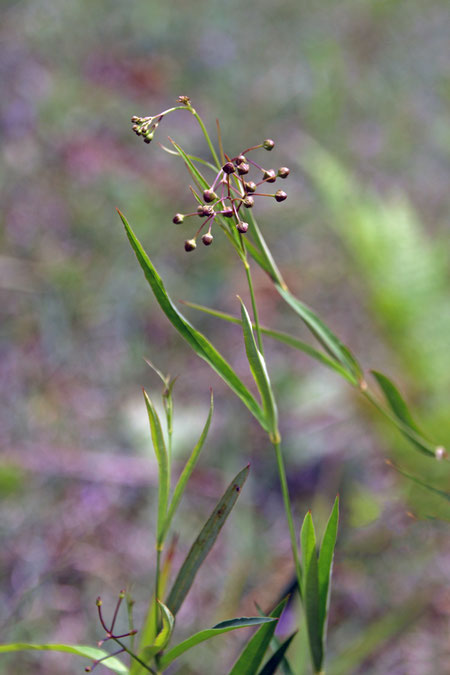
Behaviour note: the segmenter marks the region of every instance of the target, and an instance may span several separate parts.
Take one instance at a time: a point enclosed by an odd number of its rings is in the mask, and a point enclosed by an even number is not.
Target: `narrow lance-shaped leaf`
[[[258,675],[274,675],[278,668],[282,663],[285,658],[285,655],[292,641],[296,634],[296,631],[286,639],[277,649],[268,661],[260,671]]]
[[[320,550],[318,564],[319,609],[319,631],[321,635],[323,645],[325,644],[327,620],[329,605],[331,580],[334,552],[336,543],[339,515],[339,498],[337,496],[325,530]]]
[[[127,675],[129,671],[128,667],[115,657],[109,657],[107,652],[101,649],[89,646],[81,645],[53,644],[14,643],[9,644],[4,644],[0,645],[0,653],[23,651],[51,651],[69,653],[83,657],[93,661],[108,657],[106,661],[102,661],[102,665],[111,670],[122,675]]]
[[[394,468],[398,472],[405,477],[418,485],[423,488],[449,501],[450,501],[450,493],[435,487],[426,483],[420,479],[404,471],[394,464],[393,462],[389,461],[388,464]]]
[[[340,363],[326,354],[319,351],[310,345],[287,333],[260,326],[261,332],[271,338],[283,343],[307,354],[324,365],[332,369],[343,377],[352,384],[356,384],[355,377],[348,372]],[[182,301],[182,304],[215,317],[231,323],[242,325],[242,320],[230,314],[223,312],[201,305],[187,301]],[[256,328],[255,324],[252,322],[252,329]]]
[[[323,660],[323,648],[319,620],[320,613],[319,600],[318,563],[316,549],[316,537],[311,513],[309,510],[304,519],[301,531],[301,550],[303,571],[302,588],[302,596],[307,625],[309,641],[312,659],[316,672],[320,672]]]
[[[247,357],[251,371],[256,383],[261,396],[262,403],[269,430],[275,437],[278,433],[278,417],[276,404],[268,374],[264,358],[257,347],[248,313],[241,299],[241,306],[242,326]]]
[[[158,600],[158,604],[161,614],[162,626],[160,631],[157,635],[152,645],[145,647],[142,652],[142,659],[146,661],[159,652],[168,644],[173,630],[175,620],[173,615],[170,611],[167,606]]]
[[[153,444],[158,464],[159,479],[158,482],[159,487],[158,502],[158,516],[157,535],[158,543],[161,544],[163,539],[163,530],[166,517],[170,486],[170,473],[168,457],[160,422],[158,416],[151,400],[144,389],[144,396],[148,414]]]
[[[249,627],[275,621],[275,619],[268,617],[243,617],[221,622],[212,628],[201,631],[188,638],[165,653],[160,660],[159,665],[162,669],[166,668],[177,658],[187,651],[200,643],[222,634],[241,628]]]
[[[166,604],[174,615],[178,612],[193,582],[197,572],[217,539],[219,533],[238,498],[249,471],[248,464],[233,480],[214,509],[211,515],[192,546],[180,570],[167,599]]]
[[[260,253],[260,255],[254,255],[254,249],[249,247],[249,252],[259,265],[260,264],[259,259],[261,255],[263,262],[261,266],[269,275],[275,284],[279,284],[281,288],[287,289],[286,284],[280,272],[270,251],[251,211],[247,212],[246,217],[250,225],[250,231],[256,242]]]
[[[361,370],[354,356],[350,354],[347,348],[343,345],[339,339],[313,311],[298,299],[289,291],[283,288],[278,284],[274,285],[281,296],[301,318],[312,333],[328,353],[335,358],[353,375],[357,378]]]
[[[274,634],[276,626],[276,622],[261,626],[248,642],[228,675],[254,675],[257,671],[264,657],[266,651]],[[285,597],[270,614],[270,617],[278,619],[280,617],[289,597]]]
[[[167,293],[160,277],[125,218],[119,211],[123,223],[128,237],[139,263],[154,294],[157,301],[171,323],[196,353],[210,365],[245,404],[261,425],[266,430],[265,416],[261,408],[251,394],[228,363],[207,339],[188,322],[175,306]]]
[[[414,421],[406,403],[397,388],[389,378],[378,371],[372,370],[373,375],[381,389],[388,404],[395,416],[406,428],[399,427],[408,439],[425,454],[430,455],[434,455],[433,448],[423,434]]]
[[[210,410],[204,427],[200,437],[189,458],[180,476],[175,488],[169,508],[163,530],[163,535],[167,532],[180,501],[182,497],[187,483],[195,467],[209,430],[213,412],[213,394],[211,389]]]

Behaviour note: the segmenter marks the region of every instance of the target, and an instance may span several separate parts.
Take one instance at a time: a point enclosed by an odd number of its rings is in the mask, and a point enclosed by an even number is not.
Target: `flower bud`
[[[238,171],[239,175],[244,175],[248,173],[250,169],[249,165],[247,163],[243,163],[238,166]]]
[[[148,144],[153,140],[154,135],[154,131],[150,132],[147,132],[145,136],[144,137],[144,142]]]
[[[264,180],[269,183],[274,183],[276,180],[276,175],[274,170],[270,169],[264,171],[263,176]]]
[[[287,167],[281,167],[278,169],[277,176],[278,176],[283,179],[287,178],[290,172],[290,169]]]
[[[254,205],[255,201],[253,197],[251,196],[247,196],[243,199],[243,203],[246,208],[252,208]]]
[[[206,189],[203,193],[203,197],[204,201],[208,203],[213,202],[213,201],[219,199],[214,191],[210,189]]]
[[[202,204],[198,206],[197,211],[198,215],[201,217],[211,216],[214,214],[214,210],[212,206],[208,205],[204,205]]]
[[[196,243],[195,239],[189,239],[191,240],[186,240],[184,244],[185,251],[188,252],[192,251],[196,249]]]
[[[202,236],[202,241],[205,246],[209,246],[212,242],[213,240],[213,236],[210,232],[206,233]]]
[[[249,193],[251,193],[255,192],[257,187],[255,183],[252,181],[248,181],[250,182],[244,182],[244,186],[245,190]]]
[[[247,161],[246,160],[245,156],[241,154],[241,155],[238,156],[235,161],[236,165],[238,166],[243,163]]]
[[[262,144],[265,150],[271,151],[274,147],[275,144],[273,140],[271,139],[266,139]]]
[[[171,221],[175,224],[179,224],[183,222],[184,220],[184,215],[180,213],[176,213]]]
[[[221,215],[222,215],[227,218],[234,216],[233,215],[233,209],[230,207],[226,207],[223,211]]]
[[[131,123],[133,124],[137,124],[135,123],[139,122],[140,118],[138,116],[134,115],[131,118]]]
[[[285,200],[287,197],[287,193],[282,190],[278,190],[275,194],[275,199],[277,202],[281,202]]]
[[[226,162],[223,166],[222,168],[225,173],[227,174],[231,174],[235,172],[235,168],[232,162]]]
[[[246,233],[248,229],[249,226],[248,223],[240,221],[241,222],[238,222],[236,226],[239,232],[242,233]]]
[[[133,132],[135,132],[138,136],[141,135],[141,131],[139,125],[135,124],[132,127]]]

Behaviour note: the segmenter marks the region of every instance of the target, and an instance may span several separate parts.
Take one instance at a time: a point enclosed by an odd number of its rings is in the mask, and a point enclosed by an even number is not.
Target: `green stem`
[[[138,662],[141,666],[154,675],[157,675],[155,670],[148,665],[143,661],[133,652],[129,649],[127,647],[122,641],[117,638],[113,638],[113,639],[125,652],[129,654],[129,656]]]
[[[247,279],[251,300],[254,321],[257,338],[258,346],[260,352],[264,357],[264,353],[261,330],[259,322],[258,312],[256,302],[250,267],[247,261],[245,261],[245,268]]]
[[[188,105],[188,108],[194,116],[199,124],[201,128],[209,148],[212,156],[217,167],[220,169],[221,165],[215,149],[201,117],[199,116],[195,109]]]
[[[296,533],[292,515],[291,506],[285,468],[281,448],[280,440],[276,439],[275,440],[271,439],[275,451],[279,476],[288,526],[289,530],[292,552],[294,560],[300,597],[302,596],[301,592],[302,572],[299,557]]]

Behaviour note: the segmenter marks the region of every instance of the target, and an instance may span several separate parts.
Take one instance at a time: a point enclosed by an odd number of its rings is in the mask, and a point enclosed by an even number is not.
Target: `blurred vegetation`
[[[230,477],[249,460],[253,471],[238,506],[204,568],[209,572],[193,590],[181,614],[186,633],[236,614],[254,613],[253,601],[270,607],[292,578],[290,553],[274,461],[258,428],[206,365],[193,357],[163,317],[142,279],[113,207],[121,206],[167,282],[171,295],[238,313],[236,296],[245,281],[218,238],[212,247],[187,256],[183,249],[186,230],[171,223],[173,212],[187,210],[191,201],[182,164],[130,133],[129,117],[157,113],[187,93],[212,129],[219,116],[226,150],[234,153],[269,136],[275,139],[274,163],[291,166],[286,204],[259,212],[259,222],[291,287],[315,308],[360,357],[364,366],[390,372],[414,407],[421,425],[440,443],[450,437],[448,336],[450,327],[448,257],[449,180],[450,12],[445,0],[352,0],[315,2],[157,2],[5,0],[0,11],[1,132],[0,377],[4,402],[0,409],[2,535],[0,605],[1,640],[97,642],[95,596],[115,598],[119,589],[132,583],[138,620],[145,610],[154,544],[155,471],[140,386],[156,390],[160,385],[141,357],[149,357],[161,370],[179,376],[175,390],[175,457],[182,457],[204,424],[212,385],[216,409],[210,437],[176,527],[180,532],[177,565]],[[311,505],[325,517],[338,490],[343,511],[335,567],[330,634],[330,660],[337,673],[444,675],[450,658],[447,638],[450,614],[448,504],[385,465],[387,456],[408,472],[449,491],[449,468],[412,453],[400,436],[379,419],[333,374],[280,345],[266,342],[272,378],[280,394],[282,430],[298,517]],[[78,673],[83,664],[56,654],[2,656],[0,673]],[[218,647],[201,646],[178,672],[197,673],[212,660],[221,673],[236,655],[243,636],[229,634]],[[197,314],[195,322],[241,370],[241,330]],[[285,312],[264,275],[255,277],[263,323],[297,333],[297,322]],[[160,141],[169,134],[195,154],[204,154],[203,140],[192,119],[181,113],[160,127]],[[300,669],[305,647],[301,635],[292,646]]]

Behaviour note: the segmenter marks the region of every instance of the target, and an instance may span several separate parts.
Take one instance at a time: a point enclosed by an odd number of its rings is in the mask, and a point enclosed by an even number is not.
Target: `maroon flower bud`
[[[254,205],[255,201],[253,197],[251,196],[247,196],[243,199],[243,203],[246,208],[252,208]]]
[[[244,175],[248,173],[250,169],[249,165],[247,163],[243,163],[238,166],[238,171],[239,175]]]
[[[179,224],[183,222],[184,220],[184,215],[180,213],[176,213],[173,218],[172,221],[174,224]]]
[[[281,167],[278,169],[277,176],[278,176],[283,179],[287,178],[290,172],[290,169],[287,167]]]
[[[134,124],[135,124],[140,121],[140,118],[138,116],[134,115],[131,118],[131,123]]]
[[[141,133],[140,127],[136,124],[135,123],[132,127],[132,130],[139,136]]]
[[[233,209],[230,207],[226,207],[223,211],[221,215],[222,215],[227,218],[234,216],[233,215]]]
[[[278,190],[275,194],[275,198],[277,202],[280,202],[284,201],[287,197],[287,193],[282,190]]]
[[[225,173],[227,174],[231,174],[235,172],[235,168],[232,162],[226,162],[223,166],[222,168]]]
[[[255,192],[257,187],[255,183],[252,181],[248,181],[250,182],[244,182],[244,187],[247,192],[251,193]]]
[[[249,226],[248,223],[240,221],[241,222],[238,222],[236,226],[239,232],[242,233],[246,233],[248,229]]]
[[[276,175],[274,170],[270,169],[264,171],[263,176],[264,180],[269,183],[274,183],[276,180]]]
[[[211,216],[214,214],[214,210],[212,206],[208,205],[204,205],[202,204],[198,206],[197,211],[198,215],[201,217]]]
[[[238,166],[243,163],[247,161],[246,160],[245,156],[241,154],[241,155],[238,156],[235,161],[236,165],[238,165]]]
[[[202,236],[202,241],[205,246],[209,246],[212,242],[213,240],[213,236],[210,232],[206,233]]]
[[[203,193],[203,197],[204,201],[208,203],[212,202],[218,198],[216,194],[213,190],[209,189],[206,189]]]
[[[192,251],[196,249],[196,243],[195,239],[189,239],[191,240],[186,240],[184,244],[185,251],[188,252]]]
[[[274,147],[275,144],[273,140],[271,139],[266,139],[262,144],[265,150],[271,151]]]

